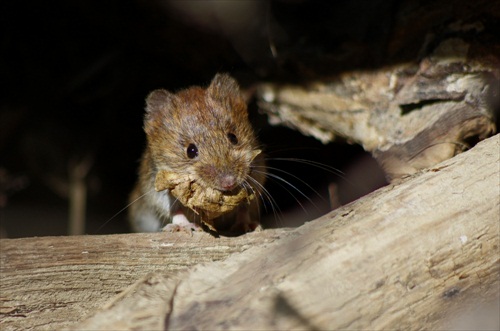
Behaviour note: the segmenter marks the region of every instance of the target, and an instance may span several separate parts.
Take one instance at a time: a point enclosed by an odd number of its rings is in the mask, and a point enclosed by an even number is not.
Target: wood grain
[[[491,19],[500,20],[500,7],[497,1],[478,1],[473,11],[469,7],[470,3],[459,1],[453,5],[456,16],[450,17],[449,3],[441,0],[417,5],[410,1],[402,1],[392,15],[396,19],[386,26],[388,33],[388,49],[379,45],[382,56],[391,59],[386,65],[368,69],[342,70],[328,75],[317,68],[307,68],[308,76],[295,79],[294,83],[284,82],[269,82],[260,84],[257,93],[259,108],[268,115],[272,124],[289,126],[326,144],[339,138],[361,145],[374,156],[383,168],[389,179],[396,179],[432,166],[461,152],[475,142],[483,139],[496,132],[495,119],[498,115],[500,99],[500,42],[496,27],[485,23]],[[411,49],[419,48],[418,56],[397,58]]]
[[[411,329],[438,329],[446,327],[450,317],[462,312],[465,304],[486,302],[499,297],[500,261],[499,249],[500,203],[500,136],[496,135],[470,150],[406,180],[399,184],[386,187],[295,230],[279,239],[232,255],[223,261],[201,264],[172,276],[160,272],[141,280],[123,295],[89,319],[77,325],[73,329],[269,329]]]
[[[278,237],[289,230],[283,229],[251,234],[235,238],[215,238],[203,232],[196,232],[191,236],[186,233],[165,233],[59,237],[49,237],[0,240],[0,295],[1,299],[0,326],[1,330],[30,329],[59,329],[80,320],[145,275],[154,272],[173,274],[196,264],[224,259],[232,253],[243,251],[255,245],[259,245]]]

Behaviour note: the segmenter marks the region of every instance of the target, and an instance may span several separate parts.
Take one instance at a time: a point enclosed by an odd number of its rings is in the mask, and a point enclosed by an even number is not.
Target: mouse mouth
[[[172,195],[184,206],[192,210],[200,217],[201,221],[211,229],[216,231],[212,224],[211,220],[234,210],[243,204],[249,204],[255,197],[254,192],[245,188],[244,185],[239,185],[234,189],[228,193],[215,189],[213,184],[208,187],[201,184],[199,179],[189,175],[179,176],[177,173],[166,170],[162,170],[157,173],[155,180],[155,190],[159,192],[168,189]]]
[[[241,180],[238,175],[238,173],[236,173],[229,167],[231,166],[218,167],[214,165],[204,165],[198,169],[198,178],[201,185],[210,188],[215,189],[224,193],[225,194],[237,193],[241,187]]]
[[[232,174],[223,174],[219,180],[219,186],[221,191],[225,192],[229,192],[233,190],[238,186],[236,177]]]

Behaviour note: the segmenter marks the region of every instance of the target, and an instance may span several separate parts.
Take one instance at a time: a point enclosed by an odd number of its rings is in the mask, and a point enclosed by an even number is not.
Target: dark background
[[[88,179],[87,234],[127,232],[126,210],[112,217],[126,206],[128,194],[135,181],[138,162],[145,142],[142,126],[144,98],[153,89],[164,88],[174,91],[193,85],[207,85],[216,72],[230,72],[246,90],[263,81],[279,81],[294,82],[319,76],[332,76],[344,70],[374,68],[393,62],[416,59],[423,36],[408,41],[409,46],[388,54],[387,45],[391,32],[393,14],[402,5],[397,1],[230,1],[225,2],[177,1],[4,1],[0,4],[1,34],[0,75],[0,216],[2,235],[11,237],[67,234],[67,198],[54,187],[68,180],[68,166],[85,158],[93,160]],[[327,171],[292,162],[270,161],[270,165],[292,174],[276,173],[298,188],[269,181],[268,187],[281,211],[281,217],[263,216],[267,226],[287,226],[299,224],[328,211],[328,203],[317,196],[327,196],[327,184],[334,182],[338,184],[341,202],[346,203],[382,185],[385,181],[374,161],[359,147],[340,141],[326,146],[289,129],[269,126],[264,115],[260,114],[254,100],[250,100],[251,117],[270,158],[298,158],[321,162],[346,172],[347,180]],[[307,182],[314,190],[300,182]]]

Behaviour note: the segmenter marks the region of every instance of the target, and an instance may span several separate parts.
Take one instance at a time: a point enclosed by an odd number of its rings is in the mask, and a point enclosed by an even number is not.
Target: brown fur
[[[228,178],[235,179],[236,185],[241,185],[246,181],[257,192],[261,192],[260,186],[248,179],[249,175],[262,185],[265,180],[265,171],[263,157],[248,119],[247,107],[235,80],[226,74],[217,74],[208,88],[192,87],[174,94],[164,90],[155,90],[146,98],[146,113],[144,121],[144,128],[147,138],[147,146],[142,158],[139,173],[139,180],[131,196],[131,201],[152,190],[157,170],[164,169],[194,176],[201,186],[214,188],[223,191]],[[158,204],[152,194],[147,194],[131,205],[130,216],[133,225],[139,213],[149,210],[154,210],[158,217],[168,220],[177,209],[183,207],[171,204],[170,211]],[[221,215],[221,221],[215,224],[234,226],[244,216],[238,215],[248,211],[253,223],[258,221],[258,206],[255,202],[249,209],[244,206],[230,215]],[[187,157],[186,150],[190,144],[196,145],[199,155],[194,160]],[[236,135],[237,143],[228,138],[229,133]],[[248,228],[256,228],[252,224]]]

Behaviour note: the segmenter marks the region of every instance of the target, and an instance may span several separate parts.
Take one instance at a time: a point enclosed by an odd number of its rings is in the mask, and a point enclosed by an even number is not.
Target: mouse
[[[238,189],[243,189],[256,195],[252,201],[243,201],[228,212],[211,221],[210,229],[220,233],[239,234],[261,229],[259,218],[259,206],[263,196],[265,179],[267,174],[264,155],[249,120],[246,101],[236,80],[227,73],[217,73],[207,87],[193,86],[174,93],[163,89],[154,90],[147,95],[143,127],[146,137],[146,146],[140,161],[137,181],[129,197],[129,221],[133,232],[178,231],[182,230],[193,231],[207,230],[200,219],[200,215],[180,202],[169,189],[159,191],[155,190],[155,182],[162,171],[166,171],[180,177],[190,176],[200,187],[228,194]]]

